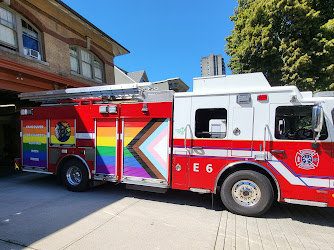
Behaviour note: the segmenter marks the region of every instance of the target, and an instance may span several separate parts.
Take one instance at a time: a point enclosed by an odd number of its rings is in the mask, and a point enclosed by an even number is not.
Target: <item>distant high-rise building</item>
[[[202,76],[208,76],[221,75],[225,75],[226,73],[225,65],[224,60],[221,55],[215,55],[211,54],[207,57],[202,57],[201,62],[201,68]]]

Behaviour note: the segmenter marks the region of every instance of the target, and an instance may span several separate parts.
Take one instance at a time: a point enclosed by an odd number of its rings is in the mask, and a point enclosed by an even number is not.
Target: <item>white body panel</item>
[[[248,74],[232,75],[227,75],[208,77],[194,78],[193,87],[193,92],[204,92],[218,90],[218,91],[223,89],[227,91],[235,90],[237,89],[241,90],[250,88],[266,88],[271,87],[269,83],[262,73],[252,73]]]

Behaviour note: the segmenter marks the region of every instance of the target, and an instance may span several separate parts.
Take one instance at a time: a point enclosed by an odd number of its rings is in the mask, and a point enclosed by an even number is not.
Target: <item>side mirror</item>
[[[316,141],[320,136],[320,133],[322,129],[323,125],[324,115],[323,107],[322,106],[318,104],[319,105],[314,106],[312,112],[312,130],[317,134],[315,138]]]

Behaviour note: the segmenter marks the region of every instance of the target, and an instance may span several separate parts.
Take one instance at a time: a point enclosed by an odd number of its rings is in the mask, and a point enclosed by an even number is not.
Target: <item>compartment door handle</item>
[[[271,153],[282,154],[286,153],[285,152],[285,150],[271,150]]]

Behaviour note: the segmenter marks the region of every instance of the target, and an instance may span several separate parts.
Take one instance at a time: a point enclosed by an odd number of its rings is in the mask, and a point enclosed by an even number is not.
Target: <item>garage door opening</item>
[[[0,90],[0,167],[0,171],[5,172],[9,170],[14,167],[14,159],[20,157],[20,125],[19,116],[20,108],[26,106],[32,106],[32,103],[21,101],[18,97],[18,92],[9,91],[5,90]]]

